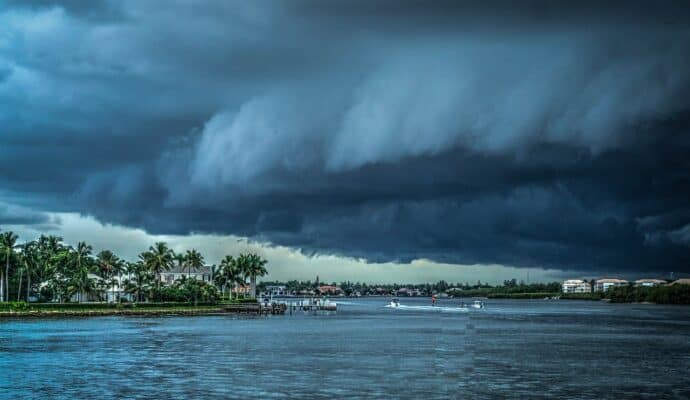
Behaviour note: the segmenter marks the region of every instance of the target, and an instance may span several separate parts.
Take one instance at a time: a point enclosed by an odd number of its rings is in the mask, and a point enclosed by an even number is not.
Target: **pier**
[[[247,314],[270,315],[283,315],[287,313],[291,315],[301,311],[314,313],[321,312],[332,312],[337,311],[337,303],[327,299],[313,298],[287,299],[270,299],[266,298],[261,301],[256,303],[226,304],[221,306],[222,311],[229,313]]]

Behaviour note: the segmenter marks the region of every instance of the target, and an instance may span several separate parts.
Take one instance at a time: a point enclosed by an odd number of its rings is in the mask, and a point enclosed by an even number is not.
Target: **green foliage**
[[[561,299],[574,300],[602,300],[604,293],[600,292],[591,292],[589,293],[560,293],[559,295]]]
[[[661,304],[690,304],[690,285],[663,285],[665,286],[646,287],[628,286],[624,286],[612,288],[605,292],[604,296],[612,302],[620,303],[641,302],[647,302]]]
[[[29,304],[23,301],[19,301],[15,302],[8,302],[0,303],[0,312],[4,312],[8,311],[17,312],[27,311],[31,309],[30,308]]]
[[[194,279],[189,279],[183,278],[171,286],[162,287],[159,291],[156,289],[152,290],[153,297],[160,299],[162,301],[185,302],[192,302],[196,303],[203,302],[216,302],[220,299],[220,295],[218,291],[213,285]]]
[[[505,299],[509,298],[514,299],[542,299],[547,297],[551,297],[560,296],[560,292],[541,292],[529,293],[511,292],[503,293],[499,292],[497,293],[487,293],[486,297],[490,298],[499,299]]]

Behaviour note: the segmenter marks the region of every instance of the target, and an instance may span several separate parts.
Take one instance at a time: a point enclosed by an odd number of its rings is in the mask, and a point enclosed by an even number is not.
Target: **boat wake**
[[[406,310],[424,311],[445,312],[465,312],[470,311],[465,307],[454,307],[432,306],[417,306],[397,305],[389,304],[384,307],[388,308]]]

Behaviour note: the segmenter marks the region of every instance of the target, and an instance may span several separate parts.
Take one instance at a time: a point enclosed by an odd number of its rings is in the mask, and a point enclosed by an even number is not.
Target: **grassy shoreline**
[[[198,306],[196,307],[162,308],[126,309],[117,309],[109,308],[85,310],[38,310],[16,311],[4,311],[0,312],[0,318],[33,317],[39,318],[44,317],[74,317],[97,316],[162,316],[185,315],[209,315],[223,312],[222,307]]]
[[[252,304],[244,300],[235,302],[209,303],[132,303],[118,304],[96,303],[32,303],[18,302],[0,303],[0,318],[29,317],[51,317],[74,316],[112,316],[116,315],[127,316],[203,315],[215,314],[225,312],[224,306],[232,305]]]

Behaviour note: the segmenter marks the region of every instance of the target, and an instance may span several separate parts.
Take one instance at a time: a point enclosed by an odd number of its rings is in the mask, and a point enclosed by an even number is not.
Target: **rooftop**
[[[628,283],[628,281],[626,280],[614,278],[604,278],[596,280],[596,283]]]
[[[191,269],[191,271],[189,271],[187,267],[176,266],[167,271],[163,271],[162,273],[186,274],[186,273],[197,274],[210,274],[210,266],[205,266],[198,269]]]

